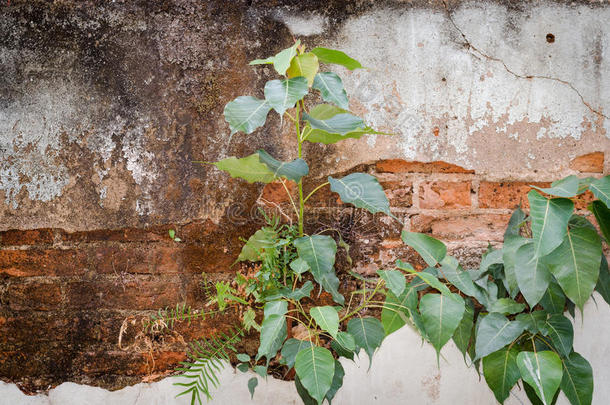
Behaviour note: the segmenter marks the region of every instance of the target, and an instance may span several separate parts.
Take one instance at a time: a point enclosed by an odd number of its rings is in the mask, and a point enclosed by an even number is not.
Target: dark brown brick
[[[9,305],[12,310],[41,310],[46,311],[60,308],[62,301],[62,297],[61,286],[59,282],[47,281],[21,281],[10,282],[6,297],[8,301]]]
[[[54,240],[55,230],[50,228],[42,228],[44,229],[26,230],[11,230],[0,232],[0,246],[11,246],[34,245],[45,245],[52,244]]]
[[[84,273],[87,263],[86,258],[83,252],[75,249],[64,250],[58,249],[28,249],[26,250],[0,250],[0,274],[12,276],[62,276],[79,275]]]

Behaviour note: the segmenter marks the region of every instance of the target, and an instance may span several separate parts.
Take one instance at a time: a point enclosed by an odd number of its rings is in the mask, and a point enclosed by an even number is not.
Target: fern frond
[[[207,400],[211,400],[210,389],[218,387],[220,383],[217,374],[223,369],[223,365],[222,361],[229,361],[229,352],[236,352],[235,344],[239,343],[244,335],[243,329],[237,328],[227,334],[221,333],[206,340],[196,340],[189,344],[189,350],[187,354],[190,361],[181,362],[181,367],[175,369],[184,373],[176,377],[183,377],[189,381],[173,384],[185,388],[178,396],[191,394],[191,403],[194,404],[196,400],[198,404],[202,405],[201,394],[205,395]]]
[[[160,309],[155,313],[142,320],[142,325],[145,334],[152,330],[157,332],[167,329],[173,329],[176,322],[187,322],[189,326],[191,322],[197,319],[201,319],[204,320],[209,317],[213,317],[220,312],[218,311],[213,311],[193,310],[192,306],[187,306],[186,303],[177,304],[175,308],[166,307],[165,309]]]

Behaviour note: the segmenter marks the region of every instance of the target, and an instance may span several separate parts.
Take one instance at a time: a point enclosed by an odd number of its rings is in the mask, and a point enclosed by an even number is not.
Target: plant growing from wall
[[[414,298],[405,300],[405,314],[438,352],[451,338],[462,353],[479,370],[481,363],[485,380],[499,402],[503,403],[519,380],[532,404],[554,404],[561,390],[573,405],[592,404],[593,374],[589,362],[573,349],[573,324],[565,315],[566,308],[574,317],[575,307],[581,310],[595,290],[610,304],[610,275],[607,261],[602,251],[602,239],[610,242],[610,176],[599,179],[570,177],[554,182],[550,188],[529,191],[529,217],[520,208],[514,212],[505,231],[503,249],[489,249],[483,256],[479,270],[465,271],[441,242],[424,234],[403,232],[402,239],[420,254],[429,267],[416,273],[411,266],[399,261],[397,267],[415,275],[421,283],[407,287],[403,294]],[[574,214],[574,202],[569,199],[589,189],[599,199],[588,205],[599,225],[602,236],[586,217]],[[417,299],[417,288],[430,288],[432,292]],[[555,197],[545,197],[539,191]]]
[[[253,263],[257,271],[250,275],[238,274],[233,283],[221,282],[216,284],[216,296],[210,301],[222,310],[235,304],[243,308],[243,327],[247,330],[254,328],[260,331],[260,342],[257,353],[253,358],[244,353],[237,354],[239,371],[251,370],[263,378],[267,376],[270,364],[280,363],[288,371],[294,368],[296,389],[305,403],[330,402],[342,384],[343,368],[337,358],[341,356],[351,358],[362,349],[371,357],[388,332],[394,331],[395,320],[389,330],[375,317],[361,317],[362,309],[383,307],[382,293],[401,296],[406,277],[397,270],[381,272],[381,278],[370,285],[362,277],[363,289],[351,293],[349,301],[339,292],[339,280],[334,269],[337,244],[327,229],[311,236],[304,232],[305,204],[319,189],[329,186],[343,201],[373,213],[383,213],[396,219],[390,211],[389,202],[377,178],[365,173],[354,173],[341,178],[328,177],[328,181],[315,187],[309,194],[304,195],[304,180],[310,171],[303,154],[303,147],[306,142],[332,144],[348,138],[359,138],[366,134],[382,134],[365,125],[363,120],[348,111],[348,98],[341,79],[335,72],[320,72],[320,63],[340,65],[350,70],[362,68],[361,64],[340,51],[317,47],[308,52],[297,40],[294,45],[267,59],[251,61],[250,65],[271,65],[282,78],[268,81],[264,87],[264,99],[241,95],[226,105],[224,114],[232,135],[239,132],[249,134],[264,125],[271,110],[293,123],[296,146],[293,161],[280,161],[263,149],[245,157],[230,157],[211,164],[237,178],[258,183],[280,182],[287,194],[296,219],[296,225],[281,224],[276,218],[267,218],[267,224],[247,239],[237,261]],[[218,382],[215,375],[220,363],[234,346],[227,336],[213,342],[215,347],[223,347],[220,359],[215,350],[200,349],[185,366],[185,375],[191,382],[181,383],[194,402],[201,401],[201,394],[209,398],[210,381],[215,386]],[[316,288],[329,294],[335,305],[316,306],[313,292]],[[253,376],[247,384],[252,395],[259,379]],[[294,198],[289,189],[288,181],[296,183],[297,194]],[[256,310],[263,310],[263,319],[260,325],[255,321]],[[326,102],[312,106],[319,97]],[[398,309],[390,308],[397,315]]]

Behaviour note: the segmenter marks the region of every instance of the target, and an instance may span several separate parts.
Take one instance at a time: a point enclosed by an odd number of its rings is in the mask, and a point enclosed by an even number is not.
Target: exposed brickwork
[[[439,209],[466,208],[471,206],[471,182],[436,182],[426,182],[421,184],[419,193],[420,199],[420,208],[427,209]]]
[[[433,162],[411,162],[400,159],[391,159],[389,160],[385,160],[379,161],[376,165],[376,170],[381,173],[385,172],[392,173],[474,173],[474,171],[449,163],[439,161]]]
[[[524,208],[529,208],[529,203],[527,197],[527,193],[532,189],[529,185],[534,185],[540,187],[549,187],[551,182],[533,182],[529,183],[521,182],[490,182],[482,181],[480,184],[478,198],[480,208],[496,208],[515,209],[520,205]]]
[[[580,172],[599,173],[603,173],[604,163],[604,152],[594,152],[588,154],[577,157],[570,162],[570,169],[576,170]]]

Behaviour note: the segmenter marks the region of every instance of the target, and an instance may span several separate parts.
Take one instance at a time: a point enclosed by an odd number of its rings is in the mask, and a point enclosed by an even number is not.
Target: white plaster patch
[[[316,14],[304,15],[293,15],[285,13],[280,13],[278,19],[285,24],[293,35],[298,36],[309,36],[322,34],[325,30],[328,24],[328,18]]]

